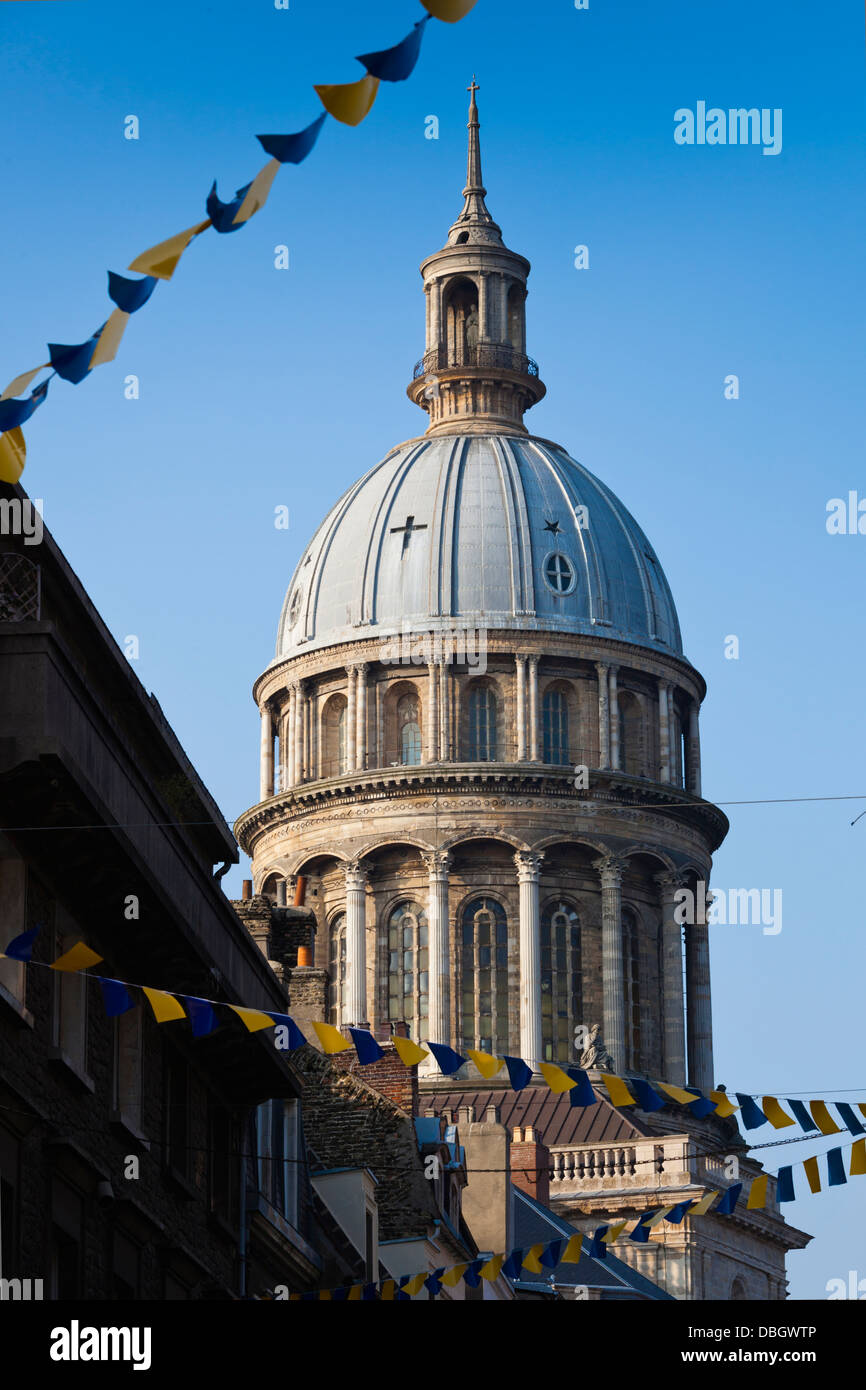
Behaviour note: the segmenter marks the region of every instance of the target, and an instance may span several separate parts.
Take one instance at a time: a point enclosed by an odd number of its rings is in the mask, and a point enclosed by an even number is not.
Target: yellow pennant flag
[[[45,363],[18,376],[7,386],[0,397],[3,400],[21,395],[27,388],[38,373],[51,365],[50,363]]]
[[[855,1142],[852,1147],[850,1168],[849,1171],[850,1176],[861,1175],[866,1174],[866,1139],[862,1138]]]
[[[347,1301],[361,1301],[363,1285],[357,1284],[350,1288],[347,1297]]]
[[[447,1287],[455,1287],[461,1280],[465,1271],[468,1267],[468,1263],[464,1263],[451,1268],[441,1277],[440,1282]]]
[[[505,1255],[496,1255],[484,1264],[480,1271],[480,1276],[486,1280],[492,1282],[496,1280],[499,1276]]]
[[[12,484],[16,484],[23,470],[26,459],[26,445],[23,433],[20,427],[15,427],[0,434],[0,481]]]
[[[769,1176],[769,1174],[762,1174],[753,1180],[749,1192],[747,1204],[747,1209],[765,1209]]]
[[[353,126],[359,125],[368,114],[375,100],[379,85],[379,79],[368,74],[363,78],[351,84],[335,84],[315,85],[314,88],[327,112],[340,122]]]
[[[770,1095],[762,1097],[761,1109],[774,1128],[779,1129],[796,1124],[794,1119],[785,1112],[778,1100]]]
[[[695,1203],[688,1214],[691,1216],[707,1214],[714,1200],[719,1194],[719,1190],[714,1190],[707,1193]]]
[[[430,1054],[427,1050],[419,1046],[410,1039],[393,1036],[391,1040],[403,1064],[408,1067],[416,1065]]]
[[[664,1092],[677,1102],[685,1105],[692,1104],[698,1097],[680,1087],[666,1083],[655,1083],[655,1088]]]
[[[110,316],[101,332],[89,364],[89,369],[113,361],[130,317],[129,313],[116,308]]]
[[[636,1103],[627,1086],[620,1078],[609,1074],[601,1073],[601,1079],[604,1083],[608,1092],[609,1099],[614,1106],[628,1106]]]
[[[380,1297],[382,1301],[394,1301],[396,1285],[396,1282],[392,1279],[384,1280],[381,1287]]]
[[[351,1049],[353,1044],[345,1039],[337,1028],[325,1023],[313,1022],[312,1026],[322,1046],[324,1052],[329,1055],[337,1054]]]
[[[423,1287],[426,1279],[428,1277],[426,1271],[412,1277],[403,1287],[402,1291],[414,1296],[418,1294]]]
[[[128,268],[164,280],[171,279],[182,255],[194,237],[198,235],[212,225],[209,218],[204,221],[183,231],[150,248],[135,258]]]
[[[474,7],[478,0],[420,0],[424,7],[432,17],[448,23],[455,23],[463,19]]]
[[[533,1273],[544,1273],[538,1257],[547,1246],[543,1243],[532,1245],[523,1258],[522,1263],[522,1267]]]
[[[260,171],[253,180],[241,205],[234,217],[232,225],[239,225],[248,220],[265,205],[275,178],[281,166],[277,159],[272,159]]]
[[[733,1103],[725,1092],[719,1091],[711,1091],[708,1097],[716,1103],[715,1113],[723,1118],[728,1117],[736,1112],[739,1107]]]
[[[610,1244],[616,1241],[625,1228],[628,1222],[624,1221],[610,1226],[608,1230],[602,1238],[604,1243]],[[670,1207],[665,1210],[669,1211],[674,1208]]]
[[[569,1077],[562,1068],[554,1064],[546,1062],[539,1062],[539,1069],[547,1085],[554,1094],[561,1094],[567,1092],[577,1085],[577,1081]]]
[[[503,1060],[486,1052],[466,1049],[467,1055],[473,1062],[484,1079],[491,1079],[499,1072],[503,1064]]]
[[[813,1156],[803,1162],[804,1169],[809,1184],[810,1190],[813,1194],[817,1193],[821,1191],[821,1183],[817,1157]]]
[[[82,942],[78,942],[54,961],[49,968],[63,972],[75,972],[85,970],[90,966],[99,963],[104,958],[92,950]]]
[[[861,1111],[865,1118],[866,1116],[866,1102],[858,1103],[858,1107]]]
[[[810,1104],[811,1113],[822,1134],[829,1135],[842,1132],[828,1112],[825,1102],[821,1100],[813,1100]]]
[[[332,1301],[332,1292],[329,1290],[321,1290],[319,1293],[319,1301]]]
[[[240,1006],[229,1005],[232,1010],[241,1020],[247,1029],[251,1033],[274,1027],[276,1022],[265,1013],[258,1010]]]
[[[583,1241],[583,1234],[577,1233],[570,1238],[561,1259],[562,1263],[576,1263],[580,1260]]]
[[[143,991],[149,1001],[157,1023],[161,1023],[183,1018],[187,1016],[182,1006],[175,996],[167,992],[144,986]]]

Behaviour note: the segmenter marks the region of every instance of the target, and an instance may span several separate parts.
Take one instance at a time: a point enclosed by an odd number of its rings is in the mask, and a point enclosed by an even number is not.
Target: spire
[[[501,230],[493,220],[485,202],[486,190],[483,185],[482,177],[480,143],[480,126],[476,94],[480,88],[473,73],[472,82],[468,88],[470,99],[468,127],[469,132],[466,186],[463,191],[464,205],[462,212],[449,232],[448,244],[502,244]]]

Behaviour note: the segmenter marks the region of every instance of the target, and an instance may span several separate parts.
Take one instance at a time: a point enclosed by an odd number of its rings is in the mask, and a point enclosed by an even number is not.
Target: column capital
[[[421,857],[431,879],[446,878],[452,864],[452,854],[447,850],[439,849],[428,851],[421,851]]]
[[[621,885],[623,875],[627,862],[625,856],[610,854],[593,861],[593,866],[600,874],[603,887],[617,887]]]
[[[544,853],[532,851],[517,851],[514,856],[514,861],[517,871],[519,882],[532,882],[537,880],[544,857]]]
[[[521,652],[515,652],[515,659],[516,663],[525,664],[528,659],[528,654]]]
[[[609,670],[610,662],[598,661],[594,663],[597,671],[600,677]]]
[[[663,893],[667,890],[671,892],[685,885],[688,875],[684,871],[670,870],[666,869],[652,876],[655,883],[659,886]]]
[[[367,872],[357,861],[344,865],[345,882],[347,891],[356,890],[365,890],[367,885]]]
[[[526,657],[531,667],[537,667],[540,659],[539,655],[535,653],[531,653]]]

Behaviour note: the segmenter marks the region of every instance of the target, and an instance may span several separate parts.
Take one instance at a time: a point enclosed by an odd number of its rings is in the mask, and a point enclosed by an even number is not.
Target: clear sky
[[[483,0],[461,25],[428,24],[420,65],[408,83],[383,87],[369,119],[354,131],[329,121],[310,160],[280,173],[267,208],[238,234],[202,236],[129,327],[117,360],[77,387],[55,380],[47,404],[26,428],[30,458],[22,479],[117,639],[140,638],[138,669],[230,820],[258,798],[258,729],[249,687],[273,655],[277,621],[292,568],[331,502],[396,443],[423,431],[425,419],[403,394],[424,340],[419,260],[440,247],[462,203],[467,83],[477,71],[487,200],[510,246],[532,260],[527,341],[549,391],[529,420],[612,486],[652,538],[677,599],[687,654],[709,681],[702,722],[704,794],[726,805],[732,831],[716,859],[713,886],[783,890],[783,927],[775,936],[753,926],[711,928],[717,1078],[733,1089],[866,1100],[862,1013],[866,821],[848,824],[866,805],[862,594],[866,535],[827,535],[826,502],[855,490],[864,498],[864,35],[860,5],[732,0],[725,7],[663,3]],[[351,81],[362,73],[352,56],[399,41],[423,12],[411,1],[292,0],[287,12],[267,0],[23,3],[0,5],[0,168],[6,190],[0,311],[3,382],[44,359],[45,341],[82,342],[108,315],[105,270],[122,271],[143,248],[201,219],[212,179],[226,198],[265,162],[254,133],[297,131],[320,110],[311,83]],[[824,1298],[828,1279],[866,1278],[866,1178],[785,1209],[816,1240],[788,1261],[792,1296]],[[782,149],[674,143],[674,111],[706,106],[782,109]],[[825,1140],[761,1152],[770,1169],[832,1146]],[[857,795],[863,800],[735,806],[741,800]],[[290,270],[273,268],[277,244],[290,247]],[[124,399],[126,374],[140,377],[140,399]],[[124,117],[139,117],[140,139],[124,140]],[[575,245],[589,246],[589,269],[574,269]],[[277,506],[290,507],[290,530],[274,529]],[[724,399],[727,375],[739,376],[740,399]],[[424,138],[429,114],[440,118],[439,140]],[[725,659],[727,637],[739,638],[739,659]],[[224,881],[237,896],[245,866]]]

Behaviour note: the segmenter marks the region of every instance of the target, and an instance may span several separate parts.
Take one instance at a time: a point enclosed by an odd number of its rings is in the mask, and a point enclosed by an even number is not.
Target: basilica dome
[[[681,656],[680,627],[671,592],[655,553],[636,521],[609,488],[557,445],[529,436],[491,433],[442,435],[404,442],[346,492],[321,525],[303,555],[287,592],[279,627],[276,660],[366,637],[457,626],[545,631],[602,636]]]

